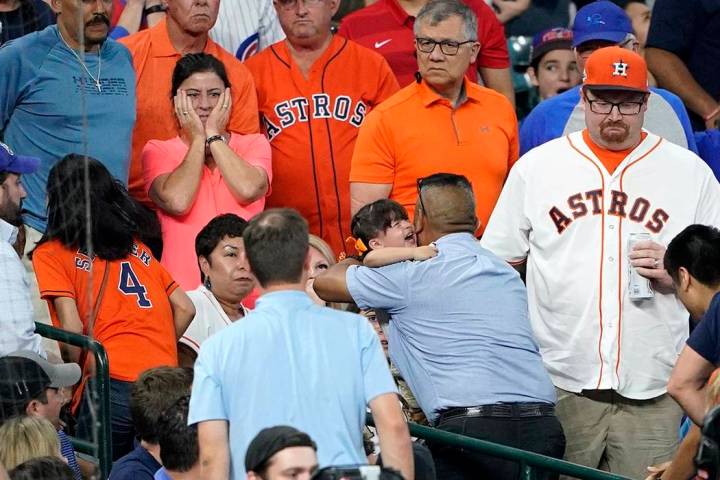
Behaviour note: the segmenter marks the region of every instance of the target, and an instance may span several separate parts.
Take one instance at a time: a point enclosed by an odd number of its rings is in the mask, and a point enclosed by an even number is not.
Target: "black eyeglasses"
[[[638,115],[644,102],[632,102],[628,101],[620,102],[611,102],[603,100],[594,99],[594,100],[588,98],[587,101],[590,107],[590,109],[593,113],[602,114],[610,114],[615,107],[617,107],[620,114],[625,115]]]
[[[438,44],[443,54],[450,56],[456,55],[458,53],[460,46],[470,43],[475,43],[475,40],[468,40],[463,42],[459,42],[448,40],[436,41],[430,38],[416,37],[415,42],[418,49],[419,50],[424,53],[432,53]]]

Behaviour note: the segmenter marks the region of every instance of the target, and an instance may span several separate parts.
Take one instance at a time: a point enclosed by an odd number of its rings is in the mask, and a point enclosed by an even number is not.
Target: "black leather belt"
[[[450,408],[440,411],[437,419],[436,424],[448,419],[458,417],[488,417],[515,418],[553,416],[555,415],[554,405],[547,403],[541,403],[501,403],[486,405],[481,405],[470,407],[456,407]]]

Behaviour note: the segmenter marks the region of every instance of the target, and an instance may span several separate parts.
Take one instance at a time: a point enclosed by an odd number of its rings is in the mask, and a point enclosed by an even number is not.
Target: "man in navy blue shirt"
[[[110,480],[153,480],[155,474],[162,466],[160,462],[159,425],[161,416],[182,397],[189,394],[193,379],[193,370],[188,368],[158,367],[143,372],[133,385],[130,400],[130,407],[134,426],[137,433],[139,442],[135,449],[114,463],[110,476]]]
[[[688,310],[693,318],[700,321],[691,334],[675,366],[668,384],[668,393],[674,398],[697,425],[702,425],[706,410],[704,387],[713,370],[720,365],[720,230],[704,225],[691,225],[675,237],[667,247],[664,262],[665,268],[673,279],[678,297]]]

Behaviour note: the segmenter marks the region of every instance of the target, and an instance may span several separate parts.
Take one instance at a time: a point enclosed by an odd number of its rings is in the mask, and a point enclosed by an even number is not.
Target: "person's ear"
[[[374,250],[378,248],[383,248],[383,243],[380,239],[376,238],[374,238],[369,241],[369,245],[368,246],[370,250]]]
[[[248,473],[247,471],[247,480],[262,480],[262,478],[254,472],[253,471],[249,471]]]
[[[678,280],[677,289],[681,291],[688,291],[693,284],[693,279],[688,270],[684,267],[680,267],[678,270]]]
[[[476,232],[482,225],[482,223],[480,219],[476,216],[474,218],[474,228]]]
[[[341,0],[330,0],[329,5],[331,9],[332,14],[333,18],[336,14],[341,4]]]
[[[200,269],[206,278],[207,276],[208,278],[210,269],[210,264],[208,260],[205,256],[199,256],[198,258],[198,262]]]
[[[58,15],[62,13],[62,1],[60,0],[51,0],[50,5],[55,14]]]
[[[471,48],[471,52],[470,63],[472,63],[476,62],[478,55],[480,51],[480,44],[479,42],[475,42],[472,46]]]
[[[39,415],[39,406],[41,403],[38,399],[34,399],[30,401],[26,407],[26,411],[25,411],[28,416],[35,417]]]

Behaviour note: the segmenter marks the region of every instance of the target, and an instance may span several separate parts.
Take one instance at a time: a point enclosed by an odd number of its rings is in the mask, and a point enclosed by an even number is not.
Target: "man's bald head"
[[[477,227],[477,219],[475,211],[475,200],[471,184],[466,177],[460,175],[444,173],[438,173],[425,178],[420,181],[420,186],[417,206],[416,217],[422,217],[422,223],[421,230],[430,230],[440,236],[447,234],[461,232],[474,233]]]

